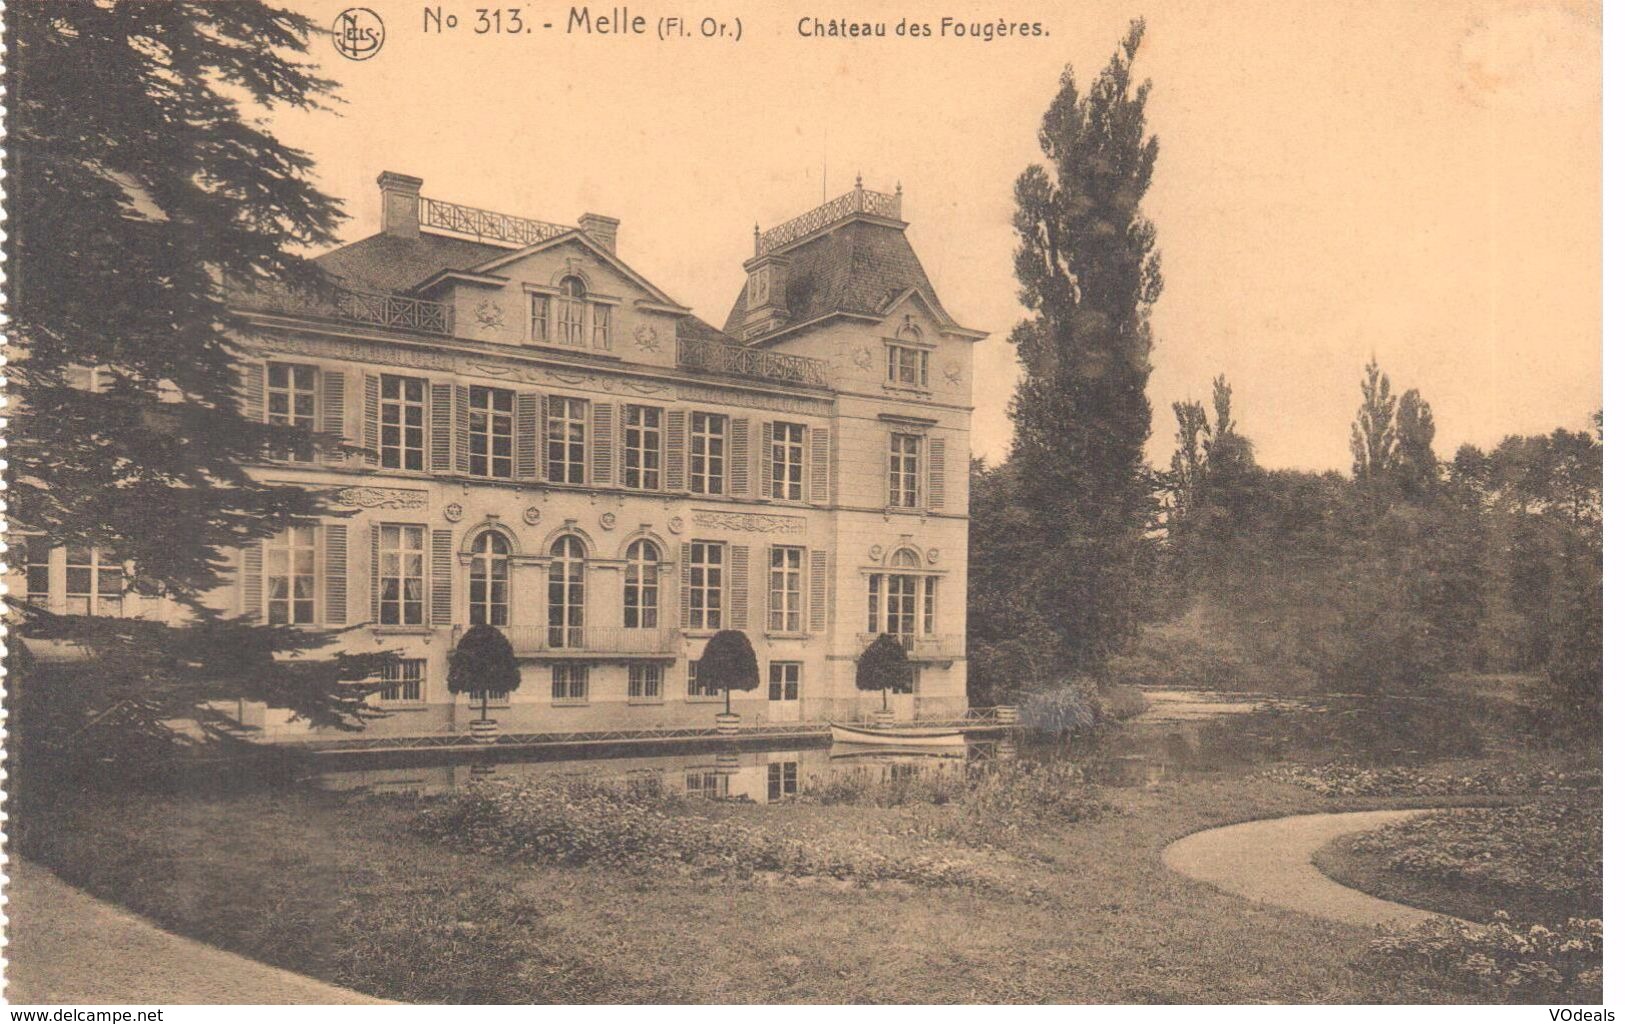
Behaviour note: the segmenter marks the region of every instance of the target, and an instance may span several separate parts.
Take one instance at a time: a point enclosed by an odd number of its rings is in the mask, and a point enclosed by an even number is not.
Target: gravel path
[[[1439,915],[1369,895],[1331,880],[1316,868],[1310,858],[1320,847],[1344,834],[1370,830],[1430,812],[1425,809],[1314,814],[1248,822],[1199,832],[1172,843],[1163,852],[1163,862],[1174,871],[1248,899],[1328,919],[1361,926],[1410,925]]]
[[[172,934],[143,919],[65,884],[47,869],[15,858],[8,863],[6,974],[5,999],[11,1004],[297,1004],[378,1003],[374,999]]]

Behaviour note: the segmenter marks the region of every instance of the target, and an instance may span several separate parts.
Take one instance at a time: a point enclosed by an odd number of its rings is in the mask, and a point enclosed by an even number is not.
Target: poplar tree
[[[1146,132],[1145,111],[1151,84],[1133,81],[1133,64],[1146,30],[1137,19],[1085,94],[1068,66],[1037,135],[1045,161],[1026,168],[1015,184],[1016,271],[1022,304],[1033,314],[1017,326],[1011,338],[1024,372],[1011,408],[1015,429],[1012,453],[1024,502],[1045,513],[1035,521],[1046,560],[1046,614],[1072,671],[1094,673],[1134,630],[1137,564],[1155,508],[1153,481],[1142,460],[1152,417],[1146,393],[1152,337],[1147,315],[1163,287],[1154,229],[1141,210],[1157,157],[1157,139]]]

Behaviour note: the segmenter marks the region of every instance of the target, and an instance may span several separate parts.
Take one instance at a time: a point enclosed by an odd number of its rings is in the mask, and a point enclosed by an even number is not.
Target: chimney
[[[596,213],[584,213],[579,219],[578,224],[582,231],[611,254],[615,254],[619,219]]]
[[[382,204],[381,228],[384,233],[398,237],[415,238],[419,233],[419,201],[423,179],[395,172],[385,171],[377,179],[381,194]]]

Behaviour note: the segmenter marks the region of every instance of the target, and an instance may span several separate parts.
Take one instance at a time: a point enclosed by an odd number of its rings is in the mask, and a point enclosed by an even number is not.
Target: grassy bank
[[[823,1001],[1338,1002],[1454,1000],[1464,995],[1446,982],[1373,973],[1362,967],[1366,935],[1355,929],[1251,905],[1170,873],[1159,863],[1162,845],[1188,832],[1230,821],[1322,809],[1327,802],[1300,788],[1249,776],[1192,782],[1161,790],[1119,792],[1099,820],[1050,827],[987,855],[999,858],[1000,889],[714,875],[671,868],[570,867],[530,863],[449,848],[411,827],[420,809],[409,802],[358,801],[312,790],[82,796],[35,815],[23,851],[74,883],[203,941],[370,994],[411,1001]],[[804,836],[884,835],[894,842],[947,821],[954,808],[930,805],[883,809],[805,802],[787,806],[713,805],[706,813]]]

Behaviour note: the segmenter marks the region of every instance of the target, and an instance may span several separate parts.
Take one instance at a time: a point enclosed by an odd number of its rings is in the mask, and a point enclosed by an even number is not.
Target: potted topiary
[[[856,668],[856,686],[861,691],[882,693],[882,709],[873,715],[874,725],[888,727],[894,723],[895,715],[888,705],[887,695],[890,691],[910,689],[913,681],[913,667],[896,637],[888,633],[877,636],[859,657]]]
[[[747,692],[757,688],[760,684],[757,658],[751,643],[744,633],[736,630],[724,630],[714,634],[708,642],[696,667],[696,684],[704,690],[723,690],[726,710],[716,716],[718,732],[725,735],[737,734],[741,717],[731,712],[731,691],[738,690]]]
[[[519,665],[510,643],[500,630],[488,625],[476,625],[463,634],[451,656],[447,688],[453,695],[480,693],[480,718],[471,724],[470,732],[477,743],[495,743],[497,723],[487,715],[490,693],[509,693],[518,688],[520,681]]]

